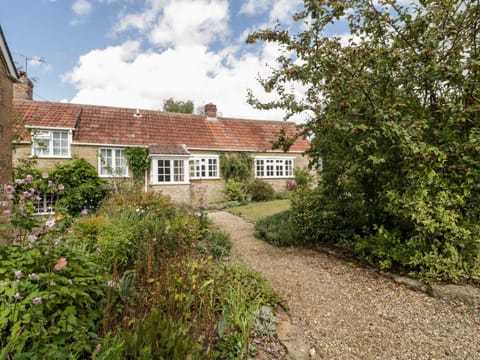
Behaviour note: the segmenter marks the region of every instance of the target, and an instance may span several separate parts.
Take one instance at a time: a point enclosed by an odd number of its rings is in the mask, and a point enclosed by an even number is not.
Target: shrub
[[[205,254],[209,254],[216,258],[221,258],[229,255],[231,250],[232,244],[229,235],[223,232],[217,231],[211,231],[198,243],[198,247],[199,251]]]
[[[288,246],[297,245],[302,242],[302,240],[293,226],[291,222],[291,210],[287,210],[262,219],[261,219],[255,223],[254,227],[256,236],[263,238],[269,243],[276,246]]]
[[[61,226],[57,223],[48,228],[47,232],[30,236],[19,243],[0,247],[0,312],[0,339],[1,357],[22,359],[33,358],[67,358],[69,354],[77,354],[81,359],[91,354],[94,348],[105,303],[104,301],[107,278],[100,270],[99,266],[90,260],[88,254],[72,245],[56,231]]]
[[[244,186],[242,183],[233,179],[229,179],[225,181],[224,189],[223,191],[226,197],[227,201],[236,201],[241,202],[246,200],[246,195],[245,191]]]
[[[64,193],[57,203],[57,206],[62,208],[72,215],[77,215],[84,211],[92,211],[96,209],[108,194],[108,188],[107,183],[98,176],[96,169],[83,158],[78,158],[67,164],[59,165],[51,172],[51,178],[59,178],[64,187]]]
[[[228,180],[233,179],[242,182],[246,182],[250,180],[253,176],[253,172],[254,158],[247,153],[223,153],[220,157],[220,168],[224,179]]]
[[[290,220],[292,226],[303,241],[308,243],[321,242],[332,242],[351,241],[358,228],[357,222],[358,218],[351,216],[347,213],[342,214],[342,210],[339,204],[325,201],[324,192],[321,187],[311,189],[308,187],[300,187],[291,195],[291,208],[292,212]]]
[[[274,195],[275,193],[272,185],[264,181],[256,179],[248,185],[247,190],[248,195],[250,195],[252,201],[269,201],[274,199]]]
[[[311,174],[309,169],[307,168],[295,168],[294,171],[294,175],[295,183],[297,187],[309,187],[313,184],[314,180],[314,176]]]

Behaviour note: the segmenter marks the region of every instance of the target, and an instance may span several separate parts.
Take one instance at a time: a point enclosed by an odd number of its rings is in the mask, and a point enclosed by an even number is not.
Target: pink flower
[[[54,269],[58,271],[61,270],[66,267],[67,263],[68,263],[66,258],[60,258],[57,262],[57,263],[54,267]]]
[[[62,191],[63,189],[64,191],[64,185],[63,184],[59,184],[58,186],[58,190]]]
[[[49,178],[49,174],[47,172],[43,172],[45,173],[42,173],[42,178],[44,179],[48,179]]]
[[[24,184],[24,179],[15,179],[15,184]]]
[[[5,207],[9,205],[10,204],[6,201],[1,201],[0,204],[1,206]]]
[[[22,278],[23,276],[23,274],[21,270],[16,270],[15,272],[14,270],[15,278],[18,280]]]
[[[112,280],[110,280],[107,282],[107,286],[111,288],[115,287],[117,285],[116,281]]]
[[[52,187],[53,185],[53,183],[50,179],[48,182],[48,187]]]
[[[28,276],[31,281],[36,281],[40,278],[39,277],[37,274],[33,273],[29,274]]]
[[[88,209],[84,208],[83,208],[81,212],[81,215],[85,215],[84,216],[88,215]]]
[[[14,295],[14,299],[17,301],[19,301],[23,299],[23,298],[18,292]]]
[[[8,185],[4,185],[4,190],[7,194],[11,194],[15,191],[14,190],[13,186],[6,184]]]
[[[40,297],[35,297],[32,301],[34,305],[38,305],[42,304],[42,298]]]
[[[3,214],[9,216],[7,215],[11,215],[11,210],[7,209],[3,211]]]
[[[52,217],[46,221],[45,226],[48,228],[50,228],[54,226],[56,221],[55,217]]]
[[[29,182],[33,181],[33,176],[29,174],[27,176],[26,174],[25,181],[25,182]]]

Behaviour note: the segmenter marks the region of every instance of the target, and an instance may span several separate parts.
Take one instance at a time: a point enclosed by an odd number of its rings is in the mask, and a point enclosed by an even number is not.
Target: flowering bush
[[[62,354],[75,353],[79,355],[91,353],[97,338],[99,320],[102,316],[107,279],[99,270],[99,266],[91,261],[88,254],[75,247],[68,239],[63,238],[57,230],[62,226],[62,220],[56,221],[54,217],[47,220],[50,224],[38,230],[37,235],[31,234],[23,239],[17,239],[12,245],[0,247],[0,347],[4,356],[21,353],[26,358],[56,358]]]

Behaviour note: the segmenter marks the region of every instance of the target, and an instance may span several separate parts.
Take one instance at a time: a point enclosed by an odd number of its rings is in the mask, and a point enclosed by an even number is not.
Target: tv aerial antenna
[[[28,73],[28,63],[31,62],[36,62],[41,64],[45,64],[46,63],[44,57],[30,56],[19,53],[14,53],[17,55],[21,57],[24,61],[24,70],[27,75]]]

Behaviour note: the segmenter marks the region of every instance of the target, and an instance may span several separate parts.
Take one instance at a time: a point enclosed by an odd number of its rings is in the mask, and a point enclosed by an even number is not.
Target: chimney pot
[[[216,118],[217,116],[217,109],[216,105],[212,103],[209,103],[205,105],[205,115],[209,118]]]

